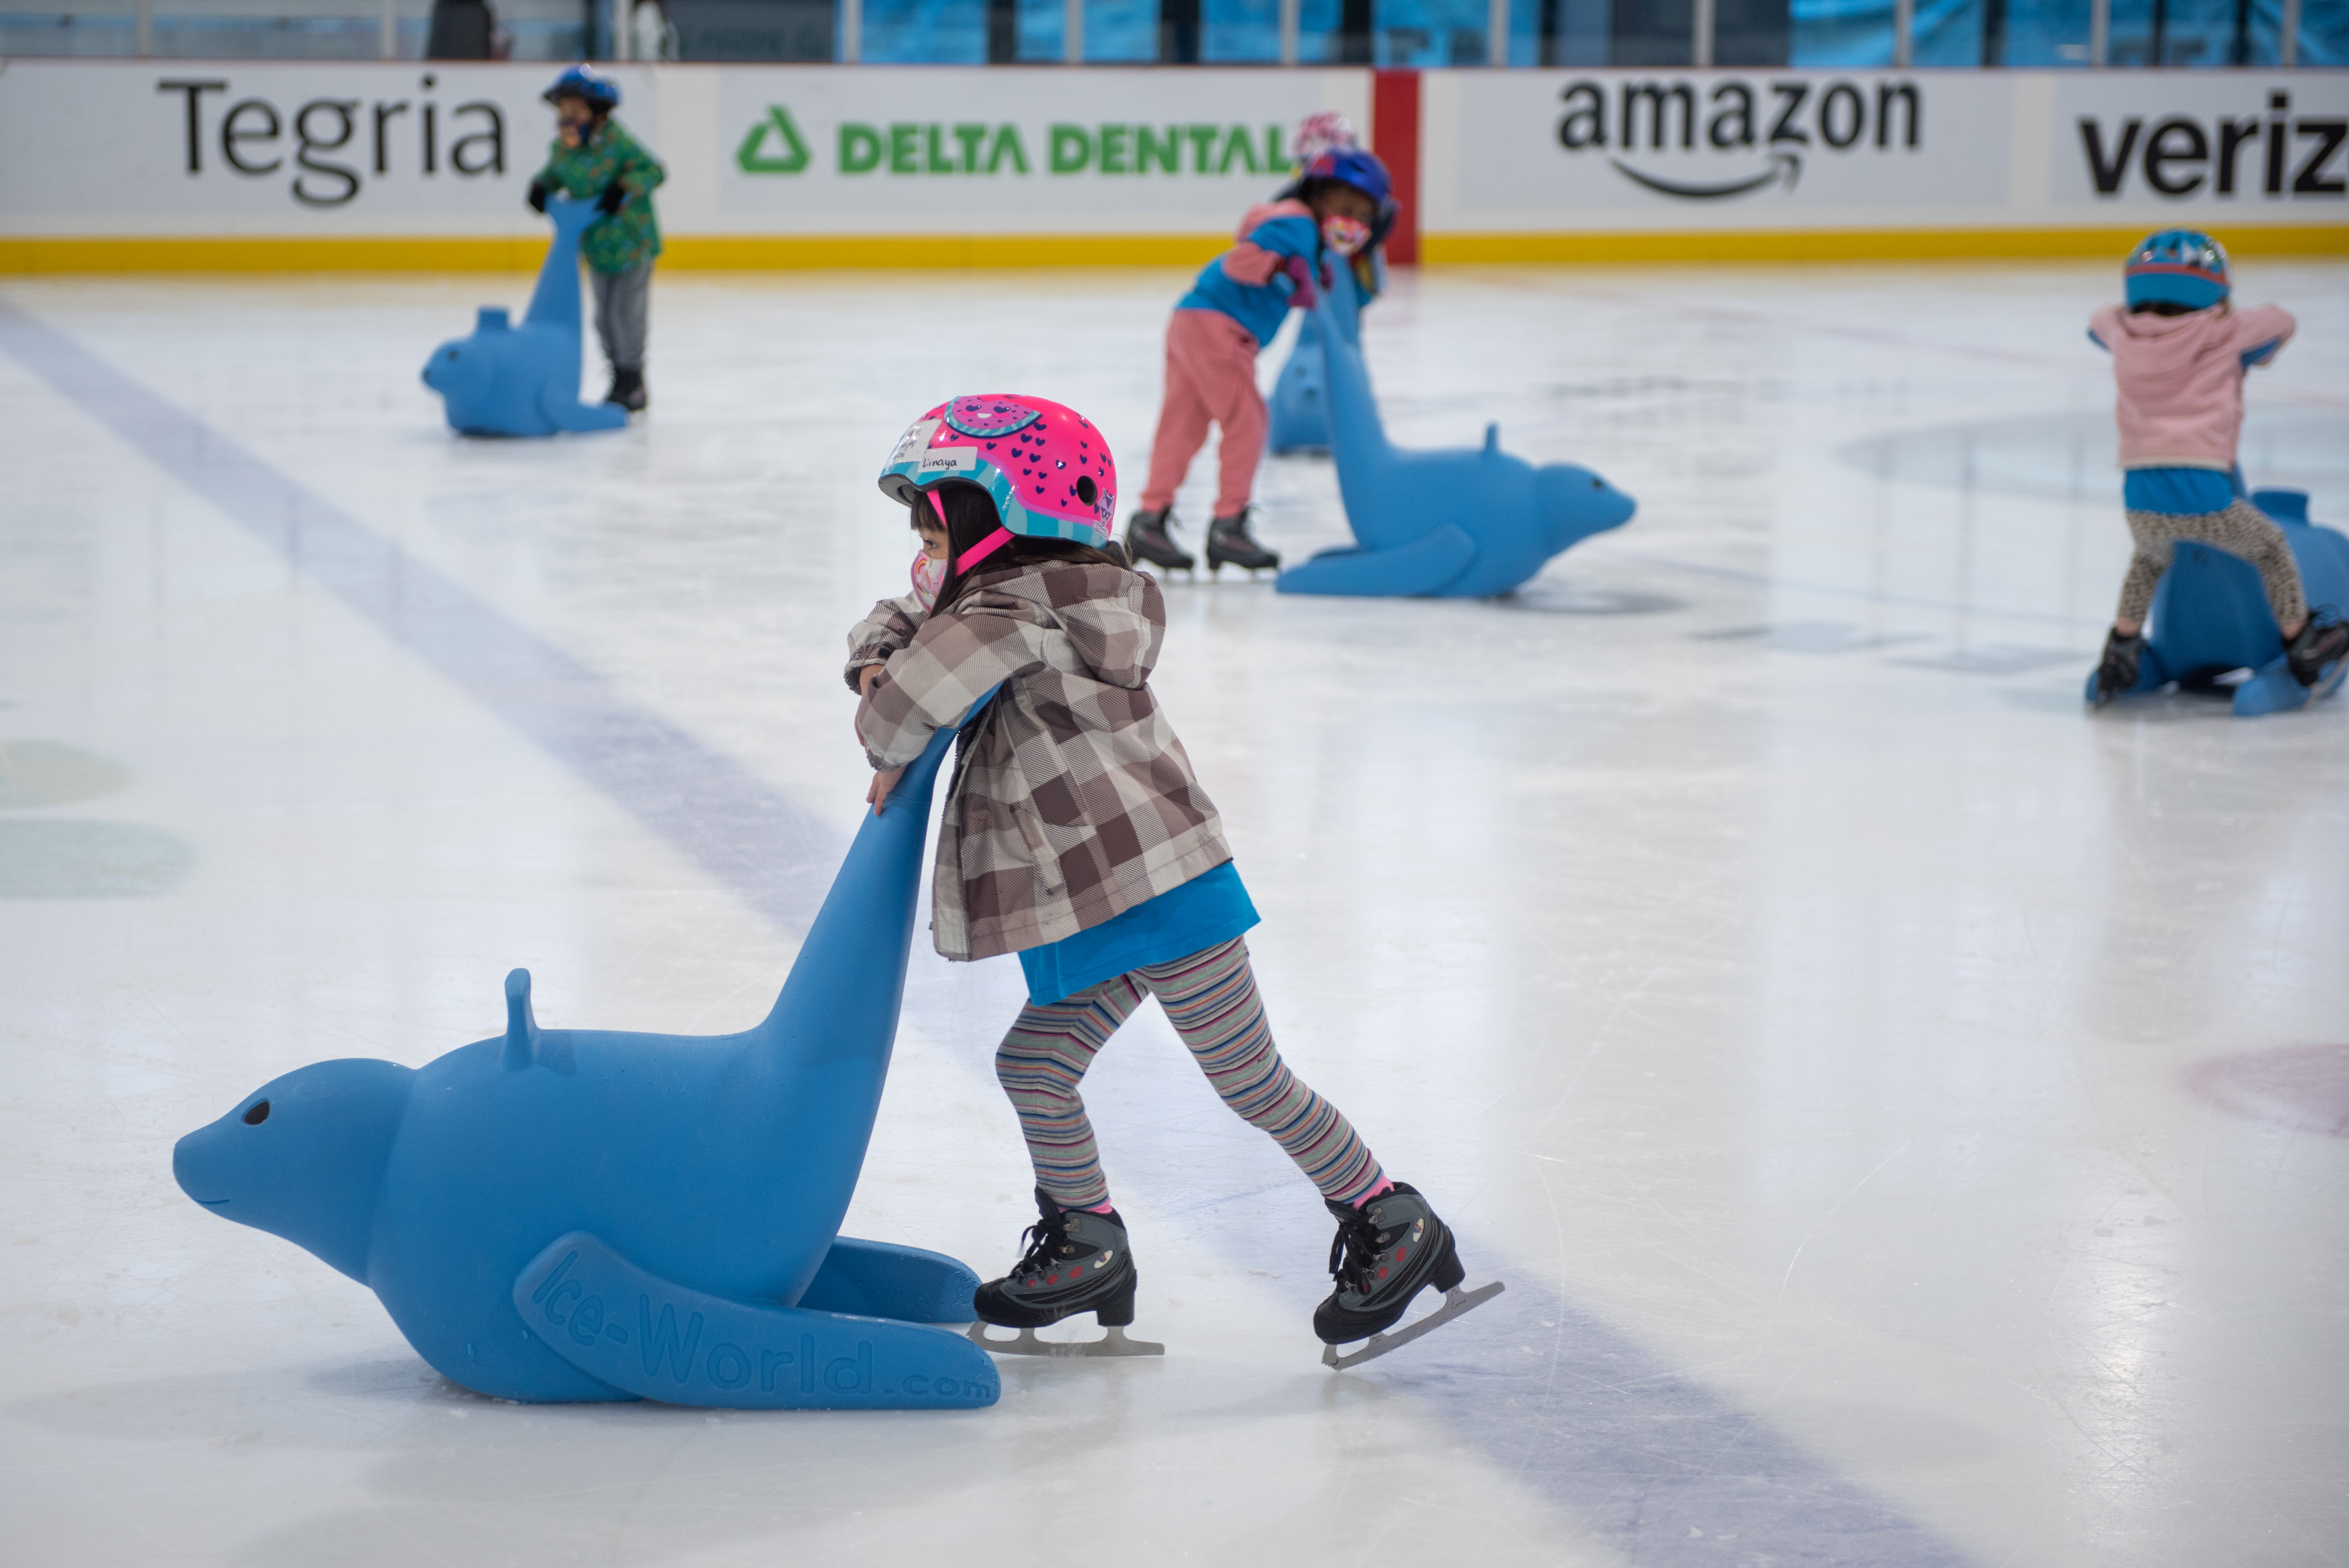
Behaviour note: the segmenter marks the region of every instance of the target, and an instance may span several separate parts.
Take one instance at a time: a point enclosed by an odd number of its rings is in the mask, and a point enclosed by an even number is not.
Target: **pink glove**
[[[1287,259],[1282,271],[1295,284],[1289,304],[1301,308],[1311,309],[1317,303],[1316,281],[1311,264],[1304,257],[1291,256]]]

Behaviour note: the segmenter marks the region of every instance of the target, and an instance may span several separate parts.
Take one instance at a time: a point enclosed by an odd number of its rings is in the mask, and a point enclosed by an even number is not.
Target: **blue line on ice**
[[[616,692],[602,676],[219,432],[2,298],[0,345],[62,396],[481,703],[788,934],[804,934],[840,853],[840,837],[750,771]],[[1508,1473],[1581,1518],[1595,1536],[1641,1565],[1868,1563],[1873,1568],[1965,1568],[1961,1553],[1746,1411],[1675,1371],[1656,1353],[1504,1263],[1493,1268],[1513,1284],[1500,1303],[1381,1367],[1383,1384],[1417,1396]]]
[[[845,845],[843,840],[785,796],[673,723],[622,696],[598,674],[219,431],[173,405],[59,332],[0,298],[0,344],[69,401],[512,727],[788,933],[805,933]]]

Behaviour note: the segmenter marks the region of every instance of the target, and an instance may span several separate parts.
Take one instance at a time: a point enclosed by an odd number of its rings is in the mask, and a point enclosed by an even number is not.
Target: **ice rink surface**
[[[1028,389],[1090,411],[1140,490],[1174,272],[663,277],[655,298],[650,416],[618,436],[509,444],[455,439],[416,376],[429,349],[529,280],[11,281],[0,294],[0,1040],[1,1305],[0,1503],[10,1564],[1059,1563],[2290,1565],[2349,1559],[2349,701],[2254,722],[2185,696],[2084,716],[2079,696],[2125,564],[2106,360],[2083,336],[2116,267],[1442,272],[1402,280],[1365,328],[1393,436],[1584,461],[1640,499],[1640,513],[1500,603],[1284,598],[1237,575],[1167,585],[1171,632],[1154,685],[1223,816],[1265,923],[1250,938],[1285,1053],[1458,1228],[1471,1274],[1508,1293],[1437,1336],[1342,1376],[1317,1362],[1328,1219],[1278,1148],[1222,1109],[1154,1007],[1122,1035],[1087,1085],[1163,1363],[1003,1362],[1003,1402],[982,1412],[745,1415],[647,1406],[520,1408],[471,1396],[423,1366],[367,1291],[283,1241],[205,1214],[170,1179],[171,1145],[278,1072],[335,1055],[419,1062],[502,1028],[502,975],[526,964],[547,1026],[726,1031],[763,1013],[857,817],[865,777],[838,669],[850,621],[904,583],[911,536],[872,478],[907,420],[952,392]],[[988,1062],[1020,992],[1009,961],[951,969],[919,940],[895,1071],[847,1233],[941,1249],[999,1274],[1031,1213],[1024,1154]],[[2301,337],[2250,386],[2246,468],[2349,524],[2349,267],[2250,261],[2240,292],[2296,310]],[[1327,462],[1268,463],[1261,535],[1293,556],[1345,537]],[[1177,508],[1197,542],[1206,460]]]

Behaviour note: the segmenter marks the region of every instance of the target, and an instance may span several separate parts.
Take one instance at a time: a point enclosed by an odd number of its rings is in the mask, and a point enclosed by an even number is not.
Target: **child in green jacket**
[[[590,272],[597,335],[612,369],[612,381],[605,400],[636,413],[647,407],[644,370],[651,267],[662,246],[650,192],[665,180],[665,169],[610,114],[621,99],[617,86],[590,67],[582,65],[566,70],[543,96],[556,110],[557,132],[547,164],[531,182],[529,200],[533,210],[543,212],[552,192],[595,201],[605,214],[585,230],[581,250]]]

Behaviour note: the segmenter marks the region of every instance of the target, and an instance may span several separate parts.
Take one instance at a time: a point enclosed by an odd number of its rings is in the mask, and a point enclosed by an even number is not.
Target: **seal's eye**
[[[266,1120],[270,1110],[270,1102],[264,1099],[251,1107],[245,1113],[243,1119],[246,1125],[258,1125]]]

